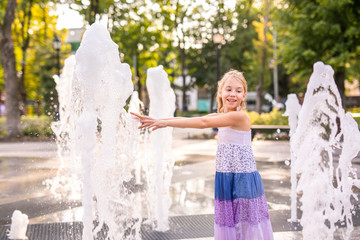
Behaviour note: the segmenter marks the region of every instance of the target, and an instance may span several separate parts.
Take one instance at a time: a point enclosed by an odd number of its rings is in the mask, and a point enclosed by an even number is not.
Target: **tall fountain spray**
[[[169,190],[174,162],[171,156],[171,129],[161,129],[151,133],[146,131],[141,133],[138,128],[139,122],[133,119],[128,112],[140,113],[143,106],[136,91],[132,93],[133,87],[129,65],[121,63],[119,58],[118,47],[111,39],[108,31],[102,26],[94,23],[85,33],[76,56],[72,56],[67,59],[60,79],[55,79],[59,96],[60,108],[60,121],[53,123],[53,129],[56,135],[61,165],[56,178],[47,181],[48,187],[59,196],[68,197],[70,193],[82,193],[82,202],[84,210],[83,221],[83,239],[96,239],[101,228],[107,226],[107,239],[141,239],[140,230],[141,224],[149,223],[157,230],[164,231],[168,229],[168,212],[170,204]],[[170,83],[164,70],[160,67],[149,69],[147,84],[150,101],[150,115],[154,117],[172,117],[175,109],[175,95],[170,87]],[[127,113],[124,108],[126,101],[131,96]],[[149,220],[143,223],[143,217]],[[97,221],[96,227],[92,224]]]
[[[131,124],[132,132],[131,130],[132,136],[131,134],[132,138],[131,141],[127,144],[130,144],[132,149],[132,153],[130,157],[131,157],[135,165],[135,174],[136,184],[140,185],[141,183],[142,185],[142,165],[144,157],[144,151],[142,151],[141,144],[143,144],[143,136],[138,129],[139,123],[140,122],[132,121]],[[128,112],[131,112],[139,114],[141,113],[141,108],[143,108],[143,103],[140,101],[138,92],[134,91],[131,96],[131,99],[129,105]]]
[[[168,220],[169,210],[171,203],[170,195],[169,191],[174,163],[174,159],[172,155],[172,128],[165,128],[163,129],[158,129],[150,134],[150,142],[148,145],[148,159],[145,161],[147,170],[147,182],[149,197],[149,216],[155,225],[155,229],[159,231],[166,231],[169,227]],[[170,82],[167,75],[162,66],[148,69],[147,74],[147,79],[146,84],[149,96],[150,102],[149,116],[156,118],[168,118],[174,116],[175,106],[175,95],[170,85]]]
[[[339,221],[345,221],[347,227],[343,232],[344,239],[348,239],[353,228],[352,217],[352,207],[351,198],[357,199],[356,195],[352,190],[353,185],[360,188],[360,184],[356,172],[351,163],[360,150],[360,134],[356,123],[350,113],[346,114],[342,106],[341,98],[333,78],[334,72],[330,65],[325,65],[321,62],[316,62],[314,66],[314,70],[310,78],[302,107],[299,114],[298,125],[295,132],[291,138],[291,150],[296,160],[292,166],[299,176],[297,191],[302,194],[300,199],[301,203],[302,217],[300,222],[303,227],[303,239],[333,239],[336,228],[335,224]],[[337,165],[334,159],[336,153],[340,153]]]
[[[135,194],[131,188],[133,166],[131,155],[132,148],[121,144],[125,142],[134,142],[130,134],[133,119],[129,115],[124,108],[126,101],[133,92],[133,84],[131,80],[131,73],[129,65],[121,63],[119,57],[118,46],[112,41],[109,33],[103,26],[95,23],[85,32],[80,47],[76,53],[76,62],[72,87],[72,114],[74,122],[74,133],[73,138],[74,150],[81,157],[83,182],[83,195],[82,202],[84,210],[83,223],[83,239],[92,239],[105,223],[109,229],[108,234],[109,239],[125,238],[129,235],[136,239],[140,239],[141,213],[135,203]],[[98,227],[93,230],[93,220],[99,221]]]
[[[298,116],[301,109],[301,106],[297,97],[296,94],[288,94],[287,100],[285,104],[286,106],[286,110],[283,116],[288,116],[288,120],[290,128],[290,132],[289,133],[290,137],[292,137],[297,127],[298,121]],[[296,169],[292,167],[291,168],[291,196],[290,194],[291,200],[291,222],[296,222],[297,220],[297,195],[296,190],[297,184]],[[296,161],[295,157],[293,153],[291,153],[291,166],[293,166],[294,165]]]
[[[73,155],[71,138],[74,121],[72,120],[71,109],[72,105],[71,101],[72,93],[72,83],[75,64],[75,55],[72,55],[64,61],[64,65],[62,73],[59,78],[56,74],[54,78],[56,85],[56,89],[58,93],[59,107],[59,121],[53,122],[51,127],[56,137],[56,141],[58,148],[57,153],[60,160],[60,164],[56,177],[45,181],[45,183],[53,194],[58,198],[65,197],[69,199],[77,200],[81,194],[81,178],[80,174],[81,166],[78,155],[71,156],[71,152]]]

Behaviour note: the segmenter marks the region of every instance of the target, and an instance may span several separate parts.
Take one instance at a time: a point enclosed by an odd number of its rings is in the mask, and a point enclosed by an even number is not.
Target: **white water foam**
[[[303,227],[303,239],[333,239],[336,228],[335,223],[345,220],[347,228],[342,228],[344,239],[348,239],[353,228],[351,215],[353,207],[351,199],[357,199],[357,195],[352,190],[352,186],[360,187],[356,172],[352,165],[351,161],[358,153],[360,149],[360,134],[356,123],[350,114],[346,114],[342,106],[341,99],[333,78],[334,72],[330,65],[325,65],[321,62],[316,62],[314,66],[314,70],[310,78],[302,107],[299,115],[298,126],[291,139],[291,150],[296,160],[292,167],[300,177],[298,183],[297,192],[302,194],[300,200],[302,204],[301,209],[303,213],[300,223]],[[339,160],[335,159],[336,154],[340,154]]]
[[[285,104],[286,106],[286,110],[283,116],[288,116],[288,120],[290,128],[290,133],[289,131],[290,138],[292,137],[297,127],[298,121],[298,115],[301,109],[301,106],[297,97],[296,94],[288,94],[287,100]],[[297,195],[296,191],[297,183],[296,169],[292,167],[291,168],[291,196],[290,194],[291,200],[291,221],[296,223],[297,219]],[[291,151],[291,165],[294,165],[296,160],[294,155]]]
[[[72,102],[71,104],[72,94],[72,83],[75,64],[75,55],[72,55],[64,61],[63,71],[59,78],[56,74],[54,77],[58,94],[59,106],[59,121],[53,122],[51,127],[56,137],[57,149],[57,153],[60,160],[60,165],[58,168],[57,175],[54,179],[49,179],[44,182],[50,190],[54,196],[60,199],[65,197],[71,200],[79,200],[81,197],[81,192],[82,184],[80,172],[81,172],[81,165],[79,157],[73,154],[75,153],[71,151],[72,147],[71,135],[74,128],[71,112]]]
[[[26,236],[27,227],[29,222],[28,217],[27,215],[18,210],[15,210],[12,215],[11,222],[10,232],[7,235],[9,239],[19,240],[23,240],[28,239]]]
[[[83,172],[83,201],[84,213],[83,222],[84,226],[83,239],[92,239],[105,223],[109,227],[108,235],[109,239],[129,238],[140,239],[141,213],[134,202],[135,194],[131,188],[133,165],[131,154],[132,149],[122,143],[133,143],[130,132],[129,122],[134,121],[124,109],[126,102],[133,90],[133,84],[131,80],[131,73],[129,65],[121,63],[119,57],[118,47],[111,39],[109,32],[102,26],[95,23],[85,32],[80,47],[77,52],[73,86],[73,112],[75,125],[74,134],[74,143],[77,148],[75,151],[80,153]],[[92,233],[94,219],[100,221],[98,226]]]
[[[149,209],[148,208],[149,218],[154,224],[157,231],[165,231],[169,229],[168,217],[171,200],[169,191],[174,163],[174,159],[172,155],[172,128],[163,128],[155,131],[150,134],[150,142],[147,146],[147,152],[148,159],[145,161],[146,165],[148,193]],[[171,88],[167,73],[164,71],[162,66],[148,69],[147,74],[147,79],[146,84],[149,96],[150,102],[149,116],[156,118],[168,118],[174,116],[175,108],[175,94],[172,88]]]
[[[79,49],[74,57],[67,59],[60,80],[57,80],[60,106],[60,121],[53,124],[53,129],[56,134],[59,151],[59,157],[62,163],[57,177],[49,182],[51,189],[60,196],[69,198],[69,192],[82,192],[82,202],[84,210],[83,221],[83,239],[91,239],[96,238],[98,233],[105,224],[108,228],[108,239],[140,239],[140,229],[143,217],[147,217],[150,224],[159,231],[164,231],[168,229],[168,211],[171,203],[169,193],[170,184],[174,162],[171,157],[171,129],[162,129],[150,134],[146,131],[142,133],[138,130],[139,122],[131,117],[124,107],[130,95],[129,112],[140,113],[143,105],[139,99],[137,92],[132,92],[133,87],[129,65],[120,62],[117,45],[111,40],[109,32],[101,25],[93,24],[85,33]],[[172,117],[175,110],[175,97],[166,74],[161,66],[153,69],[149,69],[147,86],[150,100],[150,115],[156,117]],[[93,226],[93,221],[98,222],[97,226]]]

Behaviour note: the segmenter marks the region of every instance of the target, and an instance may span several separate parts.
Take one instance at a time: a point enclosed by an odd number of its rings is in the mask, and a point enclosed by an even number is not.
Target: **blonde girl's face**
[[[224,112],[235,111],[241,108],[241,103],[245,100],[246,94],[244,90],[243,84],[239,81],[235,79],[229,78],[231,79],[226,80],[222,89],[221,90],[220,94],[223,104],[224,108]]]

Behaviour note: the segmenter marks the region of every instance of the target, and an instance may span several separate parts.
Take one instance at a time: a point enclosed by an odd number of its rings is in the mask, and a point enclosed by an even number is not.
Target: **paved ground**
[[[56,171],[59,164],[56,151],[56,145],[50,142],[38,143],[29,142],[25,143],[0,143],[0,225],[4,226],[10,223],[10,216],[16,208],[29,215],[31,226],[38,226],[50,223],[79,222],[82,216],[82,209],[80,200],[59,201],[54,198],[44,186],[43,181],[56,175]],[[171,189],[173,204],[170,210],[171,220],[175,223],[184,217],[193,218],[200,215],[200,220],[212,220],[213,210],[214,183],[216,140],[203,140],[187,139],[195,135],[210,134],[209,130],[178,130],[174,131],[173,150],[176,161]],[[289,167],[286,163],[290,158],[289,143],[285,141],[254,141],[253,147],[258,169],[262,177],[269,208],[275,239],[283,240],[292,239],[302,239],[300,228],[289,223],[290,213],[290,174]],[[360,227],[356,227],[351,239],[360,239]],[[212,239],[212,235],[197,239]],[[355,225],[359,225],[359,219],[355,220]],[[335,239],[342,239],[339,233]],[[2,237],[0,229],[0,239],[7,239]],[[208,229],[212,229],[211,223]]]

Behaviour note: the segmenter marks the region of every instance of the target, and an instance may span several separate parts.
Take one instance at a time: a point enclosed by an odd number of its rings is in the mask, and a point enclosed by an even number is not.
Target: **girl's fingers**
[[[144,119],[140,121],[143,123],[154,123],[154,120],[150,119]]]
[[[147,120],[153,120],[153,118],[147,116],[143,116],[136,113],[131,112],[129,113],[133,115],[133,116],[141,121],[146,119]]]
[[[138,127],[138,129],[140,129],[145,128],[150,126],[150,124],[144,124]]]
[[[137,117],[138,118],[142,118],[142,116],[138,114],[131,112],[129,113]]]

